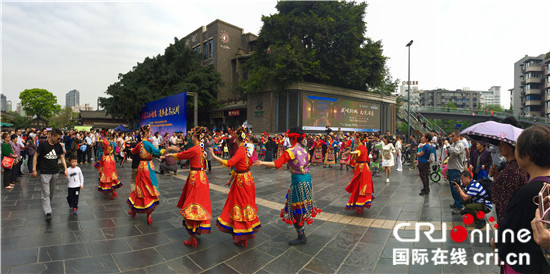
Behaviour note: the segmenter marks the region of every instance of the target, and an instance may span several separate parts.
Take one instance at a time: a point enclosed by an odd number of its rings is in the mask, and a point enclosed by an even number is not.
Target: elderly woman
[[[492,189],[492,202],[496,205],[497,223],[500,226],[507,207],[515,191],[526,183],[528,174],[520,168],[515,157],[515,146],[511,144],[501,141],[498,147],[501,156],[505,157],[507,160],[507,164],[504,170],[503,169],[495,179]]]
[[[492,241],[492,246],[498,248],[499,258],[506,259],[511,254],[528,254],[530,260],[529,264],[518,264],[512,265],[508,264],[503,260],[502,270],[506,273],[550,273],[550,266],[546,261],[544,255],[532,236],[527,242],[512,241],[509,236],[504,236],[505,231],[511,230],[513,235],[520,235],[519,230],[529,230],[529,235],[533,235],[533,231],[531,226],[531,222],[535,216],[537,207],[532,198],[537,196],[550,175],[550,136],[550,128],[539,126],[532,126],[522,132],[517,141],[515,152],[515,157],[520,168],[526,171],[530,176],[530,181],[518,188],[511,198],[497,231],[499,242]]]

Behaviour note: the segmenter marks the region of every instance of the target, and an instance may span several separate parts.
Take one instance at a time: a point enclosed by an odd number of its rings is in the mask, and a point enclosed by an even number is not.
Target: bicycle
[[[435,165],[431,166],[432,171],[430,174],[430,180],[434,181],[433,182],[437,183],[440,181],[443,174],[442,175],[442,170],[441,163],[437,163],[437,165]]]

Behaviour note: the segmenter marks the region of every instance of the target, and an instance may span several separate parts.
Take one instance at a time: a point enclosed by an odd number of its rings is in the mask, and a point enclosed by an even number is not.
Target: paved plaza
[[[53,219],[50,225],[45,222],[41,206],[41,186],[37,179],[24,176],[12,192],[2,191],[1,201],[2,273],[21,273],[44,272],[62,273],[95,272],[170,273],[174,272],[197,273],[407,273],[499,273],[497,266],[477,266],[472,259],[474,253],[491,253],[487,243],[454,242],[448,237],[445,243],[431,243],[423,235],[418,243],[401,243],[393,235],[392,228],[402,221],[420,221],[433,223],[438,230],[433,234],[441,236],[441,224],[446,223],[447,229],[462,224],[460,216],[451,214],[451,198],[448,182],[431,183],[431,195],[418,196],[421,184],[416,171],[410,171],[404,165],[404,172],[393,171],[390,184],[386,184],[384,177],[374,177],[375,198],[372,208],[360,214],[344,210],[349,195],[344,189],[353,176],[351,172],[335,168],[311,167],[315,201],[323,211],[306,230],[308,241],[306,245],[291,247],[286,243],[297,236],[294,228],[281,221],[279,215],[290,180],[289,172],[254,166],[252,173],[255,179],[258,213],[262,225],[254,240],[250,240],[247,248],[234,246],[230,235],[218,231],[214,221],[220,214],[229,189],[223,186],[229,177],[228,170],[217,165],[209,176],[213,218],[211,234],[200,236],[198,249],[188,247],[182,242],[188,238],[176,205],[189,170],[180,169],[177,175],[158,175],[161,197],[153,215],[153,225],[148,227],[145,214],[138,214],[134,220],[127,214],[128,208],[126,202],[131,186],[131,168],[128,162],[125,168],[118,168],[118,174],[124,186],[117,191],[120,196],[112,201],[97,191],[97,173],[91,164],[81,165],[85,178],[84,188],[80,197],[78,215],[73,215],[66,202],[67,190],[66,179],[60,175],[53,201]],[[467,265],[453,264],[436,265],[431,260],[423,265],[393,265],[393,248],[424,249],[430,252],[439,248],[449,250],[463,247],[467,254]],[[413,237],[414,231],[408,230],[399,235]]]

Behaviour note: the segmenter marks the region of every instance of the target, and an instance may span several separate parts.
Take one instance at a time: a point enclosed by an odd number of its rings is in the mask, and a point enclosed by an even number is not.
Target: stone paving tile
[[[87,249],[90,256],[98,256],[108,254],[121,253],[131,251],[130,247],[124,239],[116,239],[114,240],[98,241],[86,243]]]
[[[203,250],[189,255],[189,258],[194,261],[197,265],[203,269],[208,269],[235,256],[239,254],[238,252],[228,246],[224,244],[220,244],[217,246],[215,246],[209,249]]]
[[[164,261],[163,257],[153,248],[123,253],[112,254],[121,271],[126,271],[139,269],[144,268],[148,266],[153,265],[160,263]]]
[[[274,273],[296,273],[306,265],[312,258],[312,256],[301,252],[293,248],[290,248],[281,255],[276,259],[270,263],[266,265],[263,269],[269,272]]]
[[[306,265],[305,269],[315,273],[331,273],[336,271],[339,267],[347,255],[349,251],[341,249],[332,247],[326,247],[321,250],[314,258],[310,263]]]
[[[63,261],[59,261],[55,262],[44,263],[25,265],[19,266],[15,266],[11,268],[10,273],[63,273],[65,272],[64,263]]]
[[[38,262],[38,254],[39,248],[32,248],[28,249],[7,250],[7,251],[2,250],[1,259],[2,265],[3,267],[7,266],[20,265],[36,263]]]
[[[235,270],[241,273],[252,273],[264,267],[268,263],[274,259],[274,257],[258,249],[251,249],[240,254],[227,261],[226,264]]]
[[[39,262],[55,261],[76,258],[89,256],[88,255],[85,244],[83,242],[78,244],[74,244],[55,246],[41,247],[39,251]]]
[[[227,274],[234,273],[238,273],[238,272],[231,268],[231,267],[224,263],[217,265],[214,267],[206,271],[200,273],[222,273]]]
[[[92,270],[97,273],[111,273],[120,272],[112,256],[113,255],[105,255],[105,256],[81,258],[72,260],[65,260],[65,268],[67,273],[77,273],[88,272]]]
[[[197,273],[203,270],[199,267],[187,257],[182,257],[167,262],[145,268],[148,273]]]

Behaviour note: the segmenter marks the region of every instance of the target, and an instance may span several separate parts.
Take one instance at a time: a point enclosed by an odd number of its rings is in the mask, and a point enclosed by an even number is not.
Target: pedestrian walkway
[[[393,226],[406,221],[432,223],[436,229],[434,237],[442,237],[441,226],[445,222],[449,231],[453,226],[462,224],[460,216],[452,215],[449,206],[451,199],[448,183],[432,183],[430,196],[418,196],[421,184],[415,171],[393,172],[389,185],[382,177],[374,177],[375,198],[372,208],[360,214],[343,209],[349,197],[344,189],[351,179],[353,173],[337,168],[312,167],[311,172],[316,203],[323,211],[306,230],[308,241],[306,245],[291,247],[286,242],[296,237],[294,228],[281,221],[279,215],[289,183],[288,171],[256,167],[251,170],[255,179],[258,213],[262,226],[255,239],[250,241],[247,248],[233,246],[230,235],[219,232],[213,225],[212,234],[200,236],[197,250],[182,244],[188,237],[176,204],[180,196],[188,171],[179,169],[178,175],[158,175],[161,197],[153,215],[153,225],[148,227],[145,215],[138,215],[133,220],[128,214],[126,200],[130,192],[131,168],[118,168],[120,180],[125,185],[118,190],[119,197],[112,201],[97,191],[97,172],[89,164],[81,166],[85,177],[85,185],[80,198],[78,215],[73,215],[66,202],[66,181],[62,177],[58,182],[53,204],[53,219],[50,225],[45,223],[41,207],[41,190],[38,179],[24,177],[12,192],[2,192],[1,201],[2,273],[54,272],[59,273],[91,272],[184,273],[206,272],[211,273],[371,273],[457,273],[496,273],[500,270],[493,266],[477,266],[472,260],[473,253],[491,253],[488,244],[471,244],[469,240],[456,244],[450,238],[444,243],[431,243],[423,236],[418,243],[401,243],[393,236]],[[429,253],[438,249],[463,248],[467,254],[467,265],[435,265],[431,261],[421,265],[394,265],[394,252],[397,248],[424,249]],[[221,212],[229,188],[223,186],[229,177],[229,170],[216,166],[209,178],[211,186],[212,209],[213,217],[217,218]],[[410,230],[399,233],[400,237],[414,237],[414,231]]]

